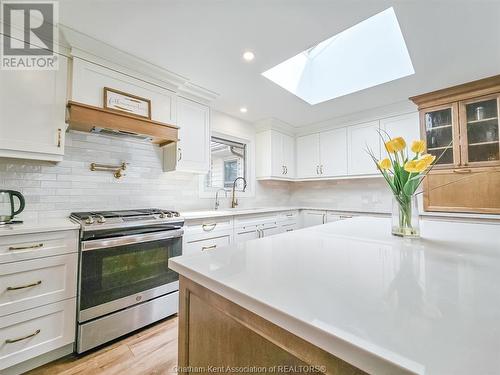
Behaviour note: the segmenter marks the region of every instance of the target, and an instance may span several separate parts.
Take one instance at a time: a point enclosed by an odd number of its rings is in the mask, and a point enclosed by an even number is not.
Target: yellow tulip
[[[395,153],[401,151],[406,147],[406,143],[404,139],[402,137],[398,137],[393,139],[392,139],[385,143],[386,150],[390,153]]]
[[[423,154],[419,160],[423,161],[429,166],[435,161],[436,157],[435,155],[428,154]]]
[[[384,159],[378,162],[380,169],[385,170],[390,169],[392,165],[390,160],[387,158]]]
[[[425,149],[425,141],[423,140],[417,140],[412,142],[411,150],[415,153],[422,153]]]
[[[385,143],[386,150],[390,153],[395,153],[396,151],[394,147],[393,139]]]
[[[395,151],[401,151],[406,148],[406,143],[403,137],[397,137],[392,140],[394,144],[394,147]]]
[[[405,171],[409,172],[410,173],[418,173],[417,164],[416,166],[417,162],[416,161],[410,160],[411,161],[407,161],[404,166]]]

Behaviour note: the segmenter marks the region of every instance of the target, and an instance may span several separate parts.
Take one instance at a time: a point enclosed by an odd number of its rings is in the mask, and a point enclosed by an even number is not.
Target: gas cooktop
[[[74,221],[79,223],[83,230],[115,228],[130,226],[136,226],[156,224],[175,222],[184,222],[180,216],[179,212],[171,210],[153,209],[139,209],[127,210],[105,211],[99,211],[77,212],[71,213],[70,218]]]

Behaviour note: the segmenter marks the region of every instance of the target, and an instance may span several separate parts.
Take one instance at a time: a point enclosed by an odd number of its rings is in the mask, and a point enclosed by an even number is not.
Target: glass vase
[[[400,195],[398,196],[393,196],[392,209],[392,234],[398,236],[410,238],[416,238],[420,236],[419,219],[420,221],[419,215],[417,199],[416,195],[407,196],[405,195]]]

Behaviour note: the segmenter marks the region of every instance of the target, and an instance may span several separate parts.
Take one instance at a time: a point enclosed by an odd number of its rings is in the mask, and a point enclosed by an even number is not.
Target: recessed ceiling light
[[[247,52],[244,52],[243,56],[244,60],[249,61],[250,61],[254,60],[255,56],[253,52],[249,51],[245,51]]]
[[[241,113],[247,113],[247,108],[245,107],[241,107],[240,110]]]
[[[268,79],[312,105],[316,104],[414,74],[414,69],[394,9],[391,7],[329,38],[262,73]]]

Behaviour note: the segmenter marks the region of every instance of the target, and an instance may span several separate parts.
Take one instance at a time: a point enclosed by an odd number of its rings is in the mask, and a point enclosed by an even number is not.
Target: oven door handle
[[[178,238],[183,236],[183,229],[179,229],[175,230],[172,230],[146,234],[141,234],[126,236],[115,238],[111,238],[87,241],[82,242],[82,246],[81,247],[82,251],[86,251],[107,248],[152,241]]]

